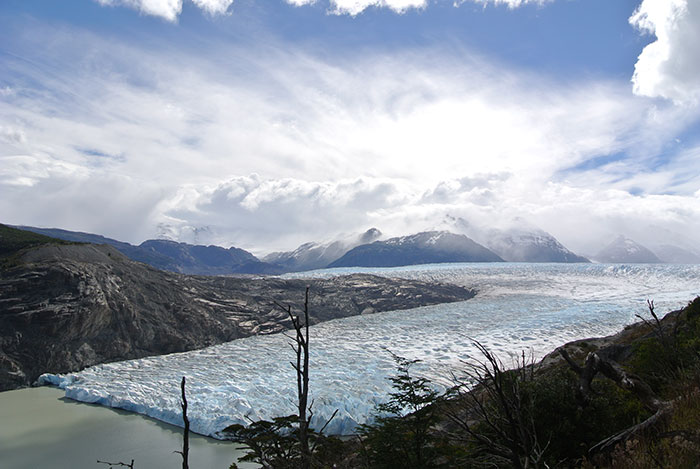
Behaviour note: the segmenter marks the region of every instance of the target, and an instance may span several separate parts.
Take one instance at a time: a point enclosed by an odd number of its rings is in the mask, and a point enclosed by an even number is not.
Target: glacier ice
[[[525,350],[539,357],[566,342],[580,338],[611,334],[635,319],[634,314],[644,312],[646,298],[654,298],[659,312],[677,308],[700,293],[700,266],[571,264],[445,264],[382,269],[344,268],[287,275],[298,278],[339,275],[357,271],[389,276],[456,283],[478,288],[479,294],[470,301],[328,321],[311,328],[311,386],[316,426],[338,409],[338,414],[327,430],[337,434],[351,433],[357,424],[371,420],[376,404],[383,401],[392,389],[388,378],[396,371],[390,351],[406,358],[422,360],[413,371],[446,386],[449,372],[477,353],[471,342],[477,339],[508,362],[508,357]],[[40,382],[61,387],[71,399],[138,412],[180,426],[179,385],[182,375],[188,378],[189,415],[192,431],[211,436],[230,424],[294,413],[295,379],[289,360],[293,357],[284,333],[246,338],[196,351],[93,366],[78,373],[41,376]]]

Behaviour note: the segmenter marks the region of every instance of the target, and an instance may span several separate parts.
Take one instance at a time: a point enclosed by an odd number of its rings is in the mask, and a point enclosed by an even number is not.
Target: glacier
[[[392,354],[420,361],[411,371],[434,381],[437,387],[449,385],[450,372],[463,367],[463,360],[479,357],[472,340],[477,340],[496,353],[507,364],[523,351],[537,358],[572,339],[613,334],[635,319],[635,314],[645,314],[646,299],[653,298],[660,313],[681,307],[700,293],[700,265],[635,264],[631,265],[577,264],[442,264],[389,268],[339,268],[285,275],[293,278],[324,277],[360,272],[392,277],[454,283],[478,289],[477,297],[468,301],[338,319],[310,327],[311,387],[315,427],[319,427],[337,409],[338,413],[326,430],[334,434],[351,434],[358,424],[371,421],[377,404],[385,400],[392,387],[387,378],[396,372]],[[295,377],[291,364],[290,338],[283,333],[241,339],[200,350],[94,366],[80,372],[62,375],[44,374],[39,383],[61,387],[70,399],[138,412],[174,425],[182,425],[179,384],[182,376],[187,376],[190,428],[197,433],[213,436],[230,424],[291,414],[295,409]]]

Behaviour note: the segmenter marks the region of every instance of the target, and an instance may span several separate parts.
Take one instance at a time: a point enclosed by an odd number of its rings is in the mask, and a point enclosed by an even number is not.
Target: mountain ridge
[[[100,235],[90,233],[78,232],[54,228],[41,228],[26,226],[17,226],[16,228],[63,240],[96,244],[106,244],[111,245],[131,259],[147,264],[159,269],[179,273],[198,275],[262,274],[277,274],[282,273],[282,269],[261,261],[251,253],[242,249],[233,247],[227,249],[219,246],[213,246],[194,245],[168,240],[147,240],[137,246]]]
[[[503,262],[503,259],[488,249],[464,235],[459,235],[444,231],[429,231],[406,236],[392,238],[358,246],[352,249],[340,258],[329,265],[328,268],[357,266],[364,267],[389,267],[420,264],[454,262]]]

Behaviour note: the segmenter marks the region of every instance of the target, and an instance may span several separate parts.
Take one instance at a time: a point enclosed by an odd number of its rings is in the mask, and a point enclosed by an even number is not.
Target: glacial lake
[[[296,278],[334,276],[358,271],[392,277],[454,283],[478,289],[476,298],[462,302],[334,320],[311,327],[311,387],[317,424],[325,420],[337,408],[338,414],[328,429],[335,433],[350,433],[357,424],[371,420],[376,404],[383,401],[392,389],[387,378],[396,371],[391,353],[420,361],[414,371],[447,386],[451,371],[458,370],[463,361],[477,356],[473,341],[478,340],[508,363],[523,351],[537,358],[569,341],[589,337],[608,335],[637,320],[634,314],[646,314],[646,299],[653,299],[660,314],[683,306],[700,293],[700,265],[633,264],[629,265],[579,264],[441,264],[383,269],[336,269],[289,275]],[[213,434],[231,423],[290,414],[294,409],[294,381],[288,337],[282,334],[246,338],[196,351],[95,366],[78,373],[50,377],[50,381],[63,387],[68,398],[138,412],[175,425],[180,423],[178,384],[182,375],[188,376],[191,428],[204,435]]]
[[[133,458],[136,469],[170,469],[181,466],[181,456],[172,451],[181,450],[182,432],[180,428],[129,412],[81,403],[65,398],[63,390],[47,387],[0,392],[0,467],[4,469],[36,469],[40,468],[65,469],[108,468],[103,464],[98,464],[96,460],[130,463]],[[190,468],[228,469],[241,453],[234,444],[219,441],[197,435],[190,435]],[[250,468],[257,467],[250,464],[239,467]]]

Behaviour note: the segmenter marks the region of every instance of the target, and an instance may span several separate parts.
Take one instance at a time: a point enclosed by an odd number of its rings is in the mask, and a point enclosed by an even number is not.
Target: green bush
[[[651,337],[641,340],[634,346],[633,355],[629,364],[632,371],[643,379],[658,393],[662,395],[673,395],[679,382],[686,380],[700,364],[700,296],[687,306],[676,318],[676,323],[673,329],[660,332],[658,328],[654,330],[656,334]]]
[[[629,392],[621,389],[607,379],[597,379],[593,381],[593,387],[596,393],[584,406],[576,399],[575,392],[579,378],[569,370],[559,368],[531,382],[525,391],[532,394],[534,414],[533,418],[539,441],[547,443],[547,462],[552,465],[562,461],[573,464],[581,460],[589,448],[603,439],[648,417],[648,413],[637,399]]]
[[[445,467],[444,457],[449,452],[448,447],[431,428],[439,421],[435,405],[440,399],[439,393],[435,391],[427,379],[410,375],[410,367],[417,362],[394,356],[399,374],[390,378],[395,391],[391,393],[387,402],[377,406],[377,414],[373,423],[360,426],[359,433],[362,440],[363,456],[366,466],[379,469],[422,468],[432,468]]]

